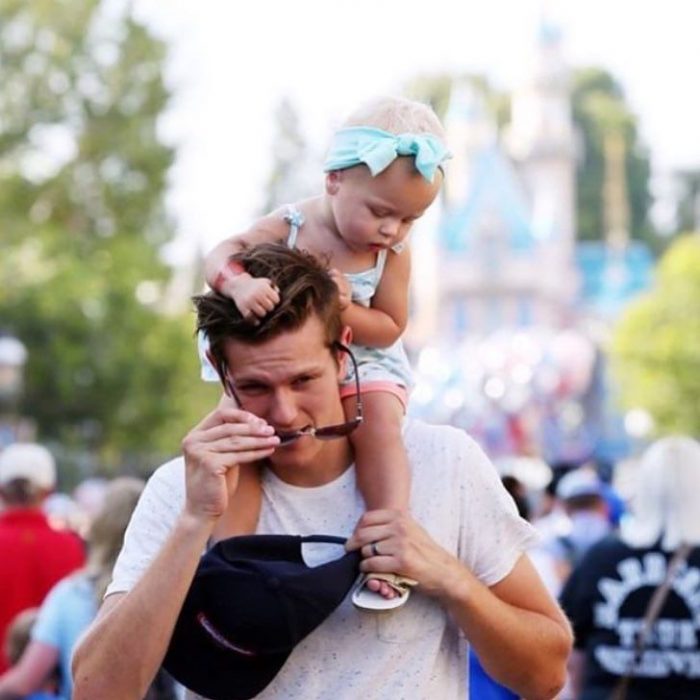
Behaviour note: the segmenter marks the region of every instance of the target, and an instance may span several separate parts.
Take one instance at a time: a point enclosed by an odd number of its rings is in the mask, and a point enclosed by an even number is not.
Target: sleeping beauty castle
[[[452,158],[447,168],[444,199],[422,219],[412,239],[414,270],[412,317],[406,341],[418,375],[411,402],[413,413],[427,419],[459,425],[474,435],[494,455],[539,455],[550,461],[582,461],[591,457],[611,460],[625,453],[625,439],[619,417],[610,412],[610,391],[601,341],[626,302],[649,285],[654,260],[643,244],[630,241],[627,232],[624,169],[608,163],[604,187],[609,226],[599,242],[576,242],[576,173],[580,147],[572,116],[569,71],[563,57],[560,31],[543,23],[527,78],[512,94],[510,123],[499,131],[477,93],[467,84],[453,86],[445,122]]]

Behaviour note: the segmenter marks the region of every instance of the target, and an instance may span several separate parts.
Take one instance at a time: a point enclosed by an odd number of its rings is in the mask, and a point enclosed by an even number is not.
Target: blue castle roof
[[[447,212],[440,228],[440,240],[442,248],[449,252],[467,252],[474,243],[475,233],[485,215],[500,221],[507,232],[507,241],[513,252],[524,252],[532,249],[535,243],[533,230],[530,225],[530,214],[528,205],[513,167],[496,143],[481,150],[474,158],[472,184],[462,204]]]

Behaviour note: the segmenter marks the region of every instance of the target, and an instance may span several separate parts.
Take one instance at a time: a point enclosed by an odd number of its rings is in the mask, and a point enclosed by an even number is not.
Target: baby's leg
[[[355,454],[355,466],[358,485],[366,504],[368,510],[383,509],[408,510],[410,490],[410,475],[407,455],[404,447],[401,430],[405,407],[397,396],[385,391],[371,391],[362,394],[364,417],[362,424],[350,435]],[[344,399],[345,415],[354,416],[355,406],[355,398],[351,396]]]
[[[364,421],[351,435],[355,456],[355,465],[357,482],[368,510],[385,509],[408,511],[410,492],[410,473],[407,454],[403,442],[401,428],[405,411],[403,402],[396,395],[386,391],[370,391],[362,394]],[[398,593],[387,584],[370,576],[366,583],[367,588],[385,598],[394,598]],[[343,399],[346,416],[354,416],[355,406],[354,395]]]

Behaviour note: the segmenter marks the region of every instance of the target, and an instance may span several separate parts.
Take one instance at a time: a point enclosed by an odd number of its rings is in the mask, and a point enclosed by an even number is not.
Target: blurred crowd
[[[700,697],[700,513],[698,498],[700,491],[700,444],[691,438],[678,436],[659,439],[638,459],[618,464],[552,464],[551,478],[543,490],[535,490],[511,473],[501,477],[522,517],[531,521],[540,534],[540,544],[528,553],[547,587],[558,600],[574,628],[575,648],[569,663],[569,680],[558,700],[688,700]],[[516,695],[492,682],[472,654],[470,696],[475,700],[516,699]]]
[[[80,484],[71,495],[56,492],[57,475],[53,455],[39,444],[17,443],[6,447],[0,454],[0,561],[3,565],[0,580],[0,650],[0,700],[70,700],[72,695],[71,656],[77,640],[96,615],[123,540],[123,536],[144,485],[142,480],[130,477],[120,477],[113,480],[90,479]],[[163,672],[155,679],[146,700],[173,700],[177,697],[174,683]]]
[[[697,635],[700,624],[700,514],[696,504],[700,490],[700,444],[691,438],[669,437],[658,440],[637,460],[623,465],[551,464],[551,478],[544,489],[536,489],[511,473],[501,477],[522,517],[532,522],[541,535],[540,544],[529,554],[552,595],[558,598],[575,631],[575,650],[570,661],[569,682],[559,700],[700,698],[700,652]],[[130,517],[144,485],[141,480],[124,476],[111,481],[89,478],[68,495],[56,492],[56,467],[51,452],[38,444],[13,444],[0,453],[0,640],[0,700],[70,700],[71,692],[70,658],[75,642],[96,615]],[[517,697],[493,682],[473,656],[470,660],[470,697],[480,700]],[[149,691],[148,700],[170,700],[179,697],[180,688],[162,671]]]

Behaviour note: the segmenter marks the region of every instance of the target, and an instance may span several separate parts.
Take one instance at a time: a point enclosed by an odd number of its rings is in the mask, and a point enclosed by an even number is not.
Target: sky
[[[668,192],[668,176],[675,168],[700,167],[700,97],[698,73],[700,69],[700,1],[694,0],[489,0],[479,3],[462,0],[257,0],[239,3],[230,0],[135,0],[136,14],[170,45],[164,78],[174,97],[160,124],[163,139],[178,149],[166,203],[178,230],[178,244],[171,251],[172,259],[186,259],[197,247],[205,251],[224,238],[247,227],[262,206],[264,186],[272,165],[273,110],[282,97],[291,98],[300,115],[304,134],[310,146],[321,153],[342,117],[363,101],[378,94],[399,94],[402,85],[419,74],[476,72],[487,75],[499,89],[515,88],[531,55],[543,6],[562,29],[565,59],[571,66],[598,65],[608,69],[622,84],[631,107],[638,116],[642,137],[652,156],[654,192],[662,196]],[[663,225],[669,215],[661,203],[656,210],[657,221]]]

